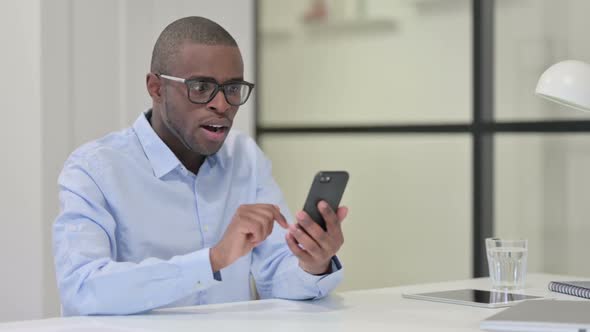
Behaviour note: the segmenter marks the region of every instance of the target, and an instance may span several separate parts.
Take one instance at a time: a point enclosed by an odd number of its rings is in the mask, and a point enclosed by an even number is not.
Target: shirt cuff
[[[297,273],[300,278],[307,284],[315,284],[318,288],[319,293],[317,299],[325,296],[332,290],[342,281],[343,277],[343,269],[342,265],[337,256],[333,256],[331,262],[331,273],[326,274],[322,275],[314,275],[309,273],[304,270],[297,264]]]
[[[180,266],[182,273],[182,284],[186,286],[189,291],[200,291],[222,282],[221,271],[213,272],[212,269],[210,259],[210,248],[206,248],[180,257],[183,257],[176,263]]]

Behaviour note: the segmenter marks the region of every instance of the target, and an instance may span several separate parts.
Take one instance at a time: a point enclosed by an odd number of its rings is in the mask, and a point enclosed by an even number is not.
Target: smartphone
[[[336,212],[338,208],[350,175],[345,171],[319,171],[314,178],[309,193],[305,202],[303,210],[320,226],[326,231],[326,225],[322,216],[317,207],[317,204],[322,200],[326,201],[331,208]]]

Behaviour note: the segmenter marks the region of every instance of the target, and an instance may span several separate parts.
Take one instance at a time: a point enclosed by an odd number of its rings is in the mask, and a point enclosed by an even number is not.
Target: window
[[[343,203],[352,207],[344,225],[346,244],[339,255],[349,266],[343,290],[449,279],[467,278],[472,274],[471,175],[471,76],[471,10],[469,0],[455,1],[450,5],[440,1],[310,1],[268,0],[259,2],[258,96],[259,106],[257,129],[259,144],[273,162],[273,171],[293,212],[301,208],[314,175],[319,170],[346,169],[351,175]],[[328,15],[309,20],[314,4],[327,3]]]
[[[582,40],[588,26],[582,14],[590,10],[587,0],[550,1],[427,0],[364,0],[312,1],[258,0],[257,137],[263,149],[273,162],[273,171],[293,212],[301,208],[315,171],[345,168],[352,175],[343,202],[352,208],[345,226],[346,243],[340,255],[349,267],[343,289],[392,286],[399,284],[487,276],[484,238],[493,235],[530,238],[530,271],[587,273],[547,258],[546,254],[572,254],[583,244],[582,237],[572,241],[572,236],[583,230],[580,217],[584,215],[582,179],[583,152],[584,136],[575,133],[590,131],[589,115],[563,110],[533,95],[537,78],[550,64],[569,57],[589,61],[590,44]],[[563,236],[553,236],[558,218],[550,217],[549,205],[564,213]],[[558,200],[549,191],[579,197]],[[568,162],[555,162],[553,158],[566,158]]]

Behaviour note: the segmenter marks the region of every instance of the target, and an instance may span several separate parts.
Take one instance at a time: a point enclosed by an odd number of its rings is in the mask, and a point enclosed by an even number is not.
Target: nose
[[[213,99],[207,104],[207,108],[212,111],[218,113],[223,114],[227,111],[228,111],[231,106],[227,101],[225,97],[223,89],[219,89]]]

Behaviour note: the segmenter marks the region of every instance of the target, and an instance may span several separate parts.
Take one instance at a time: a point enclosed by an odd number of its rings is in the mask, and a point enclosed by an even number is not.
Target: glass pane
[[[273,162],[273,174],[281,187],[292,212],[296,212],[302,208],[314,175],[319,170],[347,170],[351,175],[342,203],[350,208],[349,216],[343,225],[346,239],[343,249],[339,255],[346,267],[346,278],[340,289],[353,289],[372,288],[431,281],[471,278],[472,245],[471,208],[471,139],[466,135],[401,136],[397,135],[286,135],[264,134],[261,139],[262,148]]]
[[[496,137],[495,221],[496,235],[502,237],[520,237],[529,239],[529,271],[586,276],[590,276],[590,264],[585,263],[590,250],[588,217],[590,213],[590,206],[587,201],[590,196],[590,150],[588,146],[590,135],[562,135],[510,134]]]
[[[521,0],[519,1],[496,1],[495,48],[495,90],[496,94],[495,105],[496,119],[502,120],[588,119],[590,114],[564,107],[536,96],[534,92],[539,76],[551,65],[562,60],[575,59],[590,62],[590,45],[586,32],[590,30],[590,20],[586,17],[590,11],[590,0]]]
[[[260,102],[259,124],[285,126],[386,124],[432,122],[467,122],[471,120],[472,63],[471,56],[471,0],[437,1],[411,0],[352,0],[318,1],[263,0],[260,4],[259,36],[260,52],[258,87]],[[313,10],[313,3],[326,3],[325,17]]]

